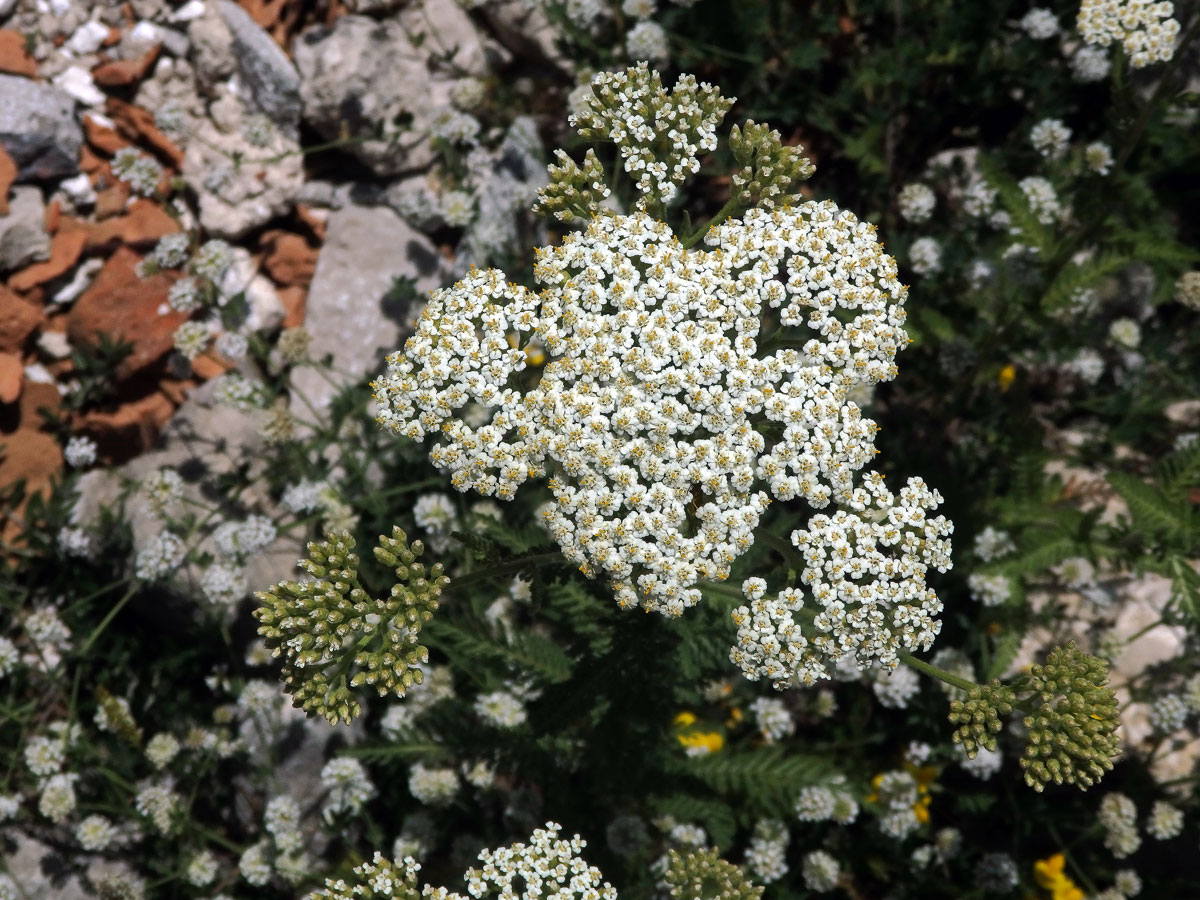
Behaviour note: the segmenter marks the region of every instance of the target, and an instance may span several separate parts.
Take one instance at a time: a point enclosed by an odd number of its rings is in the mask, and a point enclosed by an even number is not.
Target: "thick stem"
[[[965,691],[970,691],[979,686],[975,683],[917,658],[906,652],[900,652],[899,657],[900,661],[911,668]]]

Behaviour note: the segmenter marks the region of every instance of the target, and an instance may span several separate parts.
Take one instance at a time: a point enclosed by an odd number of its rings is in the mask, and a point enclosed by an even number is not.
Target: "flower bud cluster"
[[[1174,8],[1172,2],[1154,2],[1150,0],[1082,0],[1077,19],[1077,29],[1088,44],[1103,46],[1119,41],[1130,58],[1132,68],[1141,68],[1156,62],[1166,62],[1174,56],[1175,41],[1180,31],[1180,24],[1173,16]]]
[[[560,221],[569,223],[579,219],[585,219],[598,212],[602,201],[610,195],[610,189],[605,185],[603,167],[593,150],[589,148],[585,155],[583,166],[578,165],[560,149],[554,150],[558,165],[553,164],[548,165],[549,183],[539,191],[534,211],[539,214],[553,216]]]
[[[385,599],[376,601],[363,590],[357,579],[359,558],[354,552],[354,539],[344,532],[308,545],[309,558],[299,564],[312,579],[301,582],[283,582],[254,596],[263,604],[254,613],[259,622],[259,632],[276,657],[284,656],[284,689],[292,693],[295,705],[334,723],[351,721],[362,709],[350,690],[365,684],[375,686],[382,697],[390,692],[401,698],[407,688],[423,679],[419,664],[428,661],[428,650],[416,642],[420,629],[438,607],[438,598],[449,579],[443,575],[440,563],[428,569],[416,560],[424,550],[420,541],[409,543],[404,532],[396,527],[390,537],[381,536],[374,554],[380,563],[394,568],[397,581]]]
[[[1069,644],[1052,650],[1044,666],[1034,666],[1027,682],[1038,708],[1024,719],[1029,742],[1021,761],[1027,783],[1040,792],[1048,782],[1077,784],[1082,788],[1091,787],[1112,765],[1120,744],[1115,732],[1119,722],[1117,697],[1107,685],[1107,667],[1103,661]]]
[[[669,864],[664,878],[670,895],[674,900],[759,900],[765,888],[750,883],[745,874],[739,867],[719,858],[717,848],[703,849],[682,854],[674,850],[668,851]]]
[[[663,88],[659,74],[643,63],[618,73],[602,73],[593,80],[590,94],[583,100],[580,111],[568,119],[586,141],[614,141],[624,162],[625,171],[633,177],[642,196],[637,205],[643,210],[647,201],[666,204],[675,198],[679,185],[700,170],[698,155],[716,149],[716,128],[735,100],[724,98],[716,87],[705,83],[698,84],[693,76],[681,75],[670,94]]]
[[[810,520],[808,529],[792,532],[792,543],[803,552],[807,565],[799,577],[806,590],[789,587],[767,600],[763,579],[749,579],[742,588],[751,605],[740,607],[732,613],[739,639],[730,656],[751,681],[767,676],[780,689],[831,677],[831,669],[847,658],[863,670],[876,660],[885,667],[897,666],[899,652],[929,648],[940,629],[941,602],[924,581],[929,567],[944,571],[950,567],[948,535],[953,527],[943,516],[929,517],[926,512],[937,507],[943,499],[919,478],[911,478],[898,499],[885,487],[882,476],[872,471],[864,479],[867,488],[854,488],[846,502],[859,514],[839,510],[834,516],[818,515]],[[806,593],[815,601],[815,614],[805,607]]]
[[[995,735],[1002,727],[1001,717],[1011,713],[1016,699],[1014,690],[995,680],[987,684],[977,686],[968,692],[964,699],[953,700],[950,705],[949,721],[959,726],[952,735],[952,741],[962,745],[969,758],[974,759],[981,749],[996,751],[997,747]]]
[[[748,120],[740,130],[736,124],[730,129],[729,146],[734,158],[743,167],[732,174],[732,195],[742,207],[756,206],[771,209],[778,205],[799,200],[795,190],[800,182],[810,177],[815,171],[815,167],[799,147],[786,147],[782,145],[780,134],[766,125]]]

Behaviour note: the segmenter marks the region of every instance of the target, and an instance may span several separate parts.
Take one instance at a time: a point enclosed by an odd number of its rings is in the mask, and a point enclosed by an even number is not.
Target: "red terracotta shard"
[[[37,74],[37,61],[26,49],[26,40],[24,35],[14,30],[5,29],[0,31],[0,72],[36,78]]]
[[[5,405],[13,403],[20,397],[23,384],[24,370],[20,357],[14,354],[0,353],[0,405]]]
[[[162,44],[157,44],[139,59],[119,60],[103,63],[94,68],[91,73],[94,81],[98,86],[107,87],[128,86],[141,81],[147,74],[159,56]]]
[[[285,286],[310,286],[314,274],[319,251],[309,246],[302,237],[293,233],[275,230],[264,233],[260,246],[266,251],[264,266],[271,278],[279,284]]]
[[[20,353],[26,342],[43,320],[43,311],[39,306],[17,295],[0,284],[0,352],[13,353]]]
[[[155,126],[153,113],[114,97],[107,97],[105,113],[117,123],[119,131],[131,140],[141,139],[150,145],[176,169],[181,169],[184,156],[183,152],[162,132]]]
[[[132,351],[117,367],[113,375],[120,381],[156,363],[172,349],[174,332],[187,317],[172,310],[161,316],[158,311],[165,305],[170,287],[179,277],[178,273],[167,271],[142,279],[135,270],[141,256],[126,247],[120,247],[107,261],[87,290],[79,297],[68,315],[68,336],[74,345],[96,345],[101,334],[132,343]]]
[[[2,145],[0,145],[0,215],[7,215],[9,211],[8,200],[8,193],[18,173],[18,167]]]

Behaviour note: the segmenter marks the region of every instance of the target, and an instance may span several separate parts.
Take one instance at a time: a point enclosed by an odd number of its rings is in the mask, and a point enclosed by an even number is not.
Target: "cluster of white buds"
[[[829,677],[839,661],[851,661],[864,670],[875,660],[887,667],[896,667],[900,653],[929,648],[940,629],[941,602],[924,581],[930,566],[944,572],[951,566],[948,536],[953,526],[944,516],[930,517],[926,512],[939,506],[943,498],[917,478],[911,478],[898,499],[885,487],[882,476],[873,472],[864,477],[866,488],[856,488],[847,504],[858,513],[840,510],[832,516],[818,515],[810,520],[808,529],[793,531],[792,542],[803,552],[807,565],[800,578],[804,588],[786,588],[771,598],[765,597],[766,583],[759,578],[748,579],[742,588],[751,605],[733,611],[739,639],[730,656],[751,681],[767,676],[780,689]],[[806,593],[814,598],[816,609],[805,609]]]
[[[681,75],[670,94],[663,88],[659,74],[643,62],[622,72],[600,74],[592,83],[591,92],[582,102],[580,111],[568,119],[586,141],[609,140],[616,143],[623,160],[625,171],[633,177],[642,196],[637,207],[644,210],[646,201],[668,204],[676,195],[680,184],[700,170],[698,155],[717,148],[716,128],[734,102],[733,98],[723,98],[716,87],[705,83],[698,84],[693,76]]]
[[[1132,68],[1141,68],[1156,62],[1166,62],[1173,57],[1180,24],[1173,16],[1174,11],[1172,2],[1148,0],[1082,0],[1077,19],[1077,29],[1088,44],[1103,46],[1119,41],[1128,55]]]
[[[379,422],[413,439],[439,434],[430,459],[451,473],[454,486],[510,500],[524,480],[549,474],[556,503],[546,511],[548,528],[567,556],[587,574],[608,572],[622,607],[637,605],[675,615],[699,600],[698,578],[727,579],[731,562],[753,543],[753,531],[771,499],[803,498],[815,508],[856,499],[852,475],[873,459],[876,427],[847,396],[854,386],[888,380],[896,375],[895,352],[906,344],[903,286],[869,225],[825,201],[754,211],[709,231],[706,250],[686,250],[666,225],[643,214],[595,217],[587,229],[539,251],[535,276],[546,288],[539,294],[505,282],[500,271],[475,271],[454,287],[434,293],[404,351],[389,358],[389,374],[375,384]],[[802,335],[760,355],[764,305],[775,309],[781,333],[794,328]],[[550,356],[537,384],[522,391],[526,344],[535,336]],[[490,419],[479,428],[466,425],[461,412],[472,402],[489,411]]]

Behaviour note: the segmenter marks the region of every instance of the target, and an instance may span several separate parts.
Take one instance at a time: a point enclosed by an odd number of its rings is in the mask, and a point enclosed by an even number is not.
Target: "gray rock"
[[[565,73],[572,73],[574,66],[557,47],[559,33],[540,5],[527,3],[522,0],[495,0],[484,5],[481,10],[493,32],[504,47],[520,59],[533,59],[550,63]]]
[[[382,137],[345,148],[379,175],[394,176],[426,169],[437,158],[428,135],[438,117],[451,111],[450,93],[453,82],[463,75],[485,74],[489,58],[503,55],[479,34],[470,20],[452,0],[424,0],[406,7],[397,18],[379,22],[357,14],[339,17],[332,27],[311,27],[293,45],[293,56],[302,81],[305,120],[330,141],[346,134],[357,136],[378,135]]]
[[[515,119],[486,167],[472,172],[473,189],[478,199],[478,214],[461,241],[455,261],[455,276],[461,276],[471,264],[485,267],[498,256],[513,248],[520,238],[518,217],[529,210],[536,199],[537,192],[548,180],[543,149],[536,125],[532,118],[525,116]]]
[[[297,126],[301,113],[300,78],[291,61],[279,46],[262,27],[255,23],[244,9],[229,0],[218,0],[219,9],[231,35],[239,73],[259,109],[281,127],[289,128]]]
[[[384,302],[396,276],[413,278],[418,298],[445,283],[445,263],[430,240],[386,207],[348,207],[332,212],[327,221],[326,236],[308,295],[305,327],[312,335],[311,355],[316,359],[331,354],[334,366],[351,377],[302,367],[293,373],[293,386],[318,408],[326,407],[337,389],[326,378],[326,374],[340,385],[377,370],[381,354],[399,349],[402,334],[417,311],[405,305],[397,307]],[[304,419],[312,416],[298,396],[292,396],[293,410]]]
[[[227,91],[210,106],[210,116],[196,121],[193,139],[187,142],[182,172],[183,178],[197,195],[200,222],[211,234],[233,240],[290,210],[303,183],[303,160],[294,133],[269,125],[262,137],[265,143],[257,145],[248,141],[245,111],[240,101]],[[236,167],[232,161],[235,155],[241,160]]]
[[[0,142],[18,166],[17,181],[48,180],[72,175],[77,171],[79,154],[82,143],[82,132],[75,116],[75,101],[69,95],[55,87],[14,75],[0,74]]]
[[[207,92],[228,90],[231,76],[237,75],[239,88],[258,110],[287,132],[293,132],[299,121],[301,111],[300,78],[291,62],[270,36],[237,5],[226,0],[208,0],[204,14],[190,21],[187,34],[192,44],[192,57],[199,83]]]
[[[91,895],[84,887],[79,877],[70,870],[70,863],[62,853],[34,838],[18,831],[5,831],[5,837],[11,839],[14,846],[5,849],[3,864],[23,897],[53,897],[59,900],[87,900]]]
[[[251,462],[246,477],[252,486],[242,492],[237,501],[251,511],[267,515],[274,521],[285,519],[262,488],[266,462],[263,433],[268,411],[243,412],[214,402],[214,394],[219,378],[197,388],[178,409],[163,432],[156,448],[115,469],[94,469],[84,474],[79,481],[79,498],[71,516],[74,523],[85,526],[98,520],[101,510],[115,506],[125,480],[141,481],[160,468],[172,469],[184,476],[184,500],[212,507],[215,486],[223,476],[231,476],[243,460]],[[247,561],[244,572],[251,592],[296,576],[296,562],[303,554],[304,536],[298,531],[279,535],[273,543]],[[135,551],[149,544],[162,532],[162,523],[136,495],[127,506]],[[191,596],[198,596],[202,570],[192,565],[175,574],[174,581]],[[199,550],[220,556],[209,537],[199,543]]]
[[[17,4],[17,0],[0,0],[0,23],[4,22],[13,12]]]
[[[40,189],[34,186],[21,186],[13,189],[9,201],[9,214],[0,218],[0,271],[11,271],[32,262],[48,259],[50,254],[50,237],[44,226],[44,205]]]

